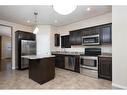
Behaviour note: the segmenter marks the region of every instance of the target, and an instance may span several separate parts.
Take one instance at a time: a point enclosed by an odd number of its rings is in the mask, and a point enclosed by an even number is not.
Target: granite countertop
[[[24,55],[26,56],[21,56],[22,58],[33,59],[38,59],[51,57],[56,57],[53,55]]]
[[[58,51],[54,51],[51,53],[55,55],[56,54],[69,55],[80,55],[85,53],[83,52],[68,52]]]
[[[83,52],[70,52],[58,51],[53,51],[52,54],[56,55],[54,54],[58,55],[56,54],[67,55],[80,55],[85,53]],[[101,57],[112,57],[112,54],[110,53],[101,53],[103,54],[97,56]]]
[[[100,57],[112,57],[112,54],[110,53],[102,53],[102,54],[98,56]]]

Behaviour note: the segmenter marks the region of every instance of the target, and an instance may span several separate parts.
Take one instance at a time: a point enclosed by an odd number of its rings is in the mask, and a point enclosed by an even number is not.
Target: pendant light
[[[37,23],[37,18],[38,12],[34,12],[35,18],[35,23],[33,33],[36,34],[40,31],[39,30]]]

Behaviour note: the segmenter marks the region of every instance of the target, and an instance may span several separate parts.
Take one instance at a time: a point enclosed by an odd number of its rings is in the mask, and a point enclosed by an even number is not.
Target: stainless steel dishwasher
[[[71,56],[65,56],[65,69],[74,70],[75,70],[75,57]]]

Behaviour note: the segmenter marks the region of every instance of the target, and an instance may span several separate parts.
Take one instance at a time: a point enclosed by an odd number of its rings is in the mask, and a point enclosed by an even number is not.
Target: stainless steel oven
[[[81,67],[93,70],[97,70],[98,68],[98,57],[92,56],[81,56],[80,58],[81,62],[80,67]]]
[[[100,43],[99,34],[95,35],[85,36],[82,37],[82,45],[99,45]]]
[[[101,48],[85,48],[85,53],[84,54],[80,56],[80,73],[91,77],[96,77],[97,79],[98,75],[98,56],[96,56],[101,54]]]

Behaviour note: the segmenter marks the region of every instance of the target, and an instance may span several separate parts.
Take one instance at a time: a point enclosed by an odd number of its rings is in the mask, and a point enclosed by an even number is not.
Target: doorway
[[[11,71],[12,69],[12,27],[10,26],[8,26],[0,24],[0,71]]]

